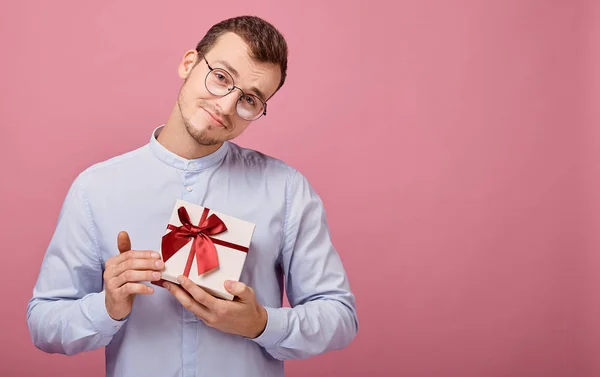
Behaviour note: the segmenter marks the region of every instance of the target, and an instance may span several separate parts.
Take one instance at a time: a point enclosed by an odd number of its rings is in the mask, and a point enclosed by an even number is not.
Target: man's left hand
[[[225,281],[225,289],[236,297],[232,301],[220,299],[209,294],[188,278],[181,275],[178,279],[181,287],[166,281],[163,286],[169,290],[183,306],[194,314],[206,324],[223,332],[242,336],[253,339],[257,337],[264,331],[267,321],[267,313],[265,308],[257,302],[254,290],[250,287],[240,282],[234,281]]]

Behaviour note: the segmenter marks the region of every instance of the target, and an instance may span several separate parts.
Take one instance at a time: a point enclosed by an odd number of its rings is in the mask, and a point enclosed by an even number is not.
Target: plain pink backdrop
[[[287,364],[288,376],[572,377],[600,375],[600,343],[599,258],[600,190],[598,110],[600,10],[596,1],[554,0],[359,1],[230,1],[226,2],[70,1],[4,1],[0,7],[0,106],[2,183],[0,189],[1,261],[0,376],[103,376],[103,350],[72,357],[44,354],[32,345],[25,322],[26,306],[66,191],[76,175],[87,166],[147,143],[151,130],[166,120],[180,85],[175,69],[186,49],[193,48],[210,25],[227,17],[248,13],[262,16],[280,28],[290,45],[289,79],[269,105],[269,115],[256,123],[236,142],[281,158],[304,172],[324,199],[331,229],[357,297],[360,331],[354,343],[343,351]]]

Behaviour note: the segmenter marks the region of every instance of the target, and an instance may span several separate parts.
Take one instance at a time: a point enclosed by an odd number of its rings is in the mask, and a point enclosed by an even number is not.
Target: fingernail
[[[167,282],[166,281],[163,285],[164,288],[168,290],[170,289],[170,284]]]
[[[160,254],[158,253],[152,253],[152,257],[155,258],[160,258]]]
[[[155,262],[156,267],[160,267],[159,268],[163,266],[163,262],[160,260],[159,260]]]
[[[233,281],[226,281],[226,288],[231,290],[232,289],[233,289],[235,285]]]
[[[161,275],[159,272],[153,272],[152,275],[153,279],[156,280],[160,279]]]
[[[180,284],[183,284],[185,279],[184,278],[183,276],[179,276],[177,279]]]
[[[152,288],[148,286],[147,288],[149,292],[153,292],[153,288]]]

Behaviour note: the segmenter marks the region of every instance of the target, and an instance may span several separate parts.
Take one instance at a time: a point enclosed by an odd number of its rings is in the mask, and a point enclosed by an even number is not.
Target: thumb
[[[245,284],[238,281],[227,280],[225,283],[225,287],[227,291],[237,297],[242,301],[252,301],[254,298],[254,293],[252,289]]]
[[[124,231],[120,231],[118,235],[117,240],[118,248],[121,254],[122,253],[131,250],[131,242],[128,233]]]

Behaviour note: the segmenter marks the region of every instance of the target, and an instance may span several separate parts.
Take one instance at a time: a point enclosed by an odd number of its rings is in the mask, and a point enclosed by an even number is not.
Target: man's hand
[[[164,282],[164,287],[170,291],[183,306],[199,318],[206,324],[223,332],[238,335],[253,339],[257,337],[264,331],[267,321],[267,310],[257,302],[255,294],[252,288],[240,282],[230,281],[225,282],[225,289],[235,296],[233,301],[220,299],[212,296],[186,277],[180,276],[178,280],[183,289],[175,284]]]
[[[158,253],[147,250],[131,250],[131,243],[127,232],[119,232],[117,241],[120,254],[111,258],[106,261],[105,270],[103,277],[106,293],[106,297],[105,302],[107,311],[110,317],[116,320],[120,320],[126,317],[131,311],[134,299],[136,294],[152,294],[154,289],[138,282],[143,281],[153,281],[158,280],[162,277],[160,271],[164,270],[164,265]]]

